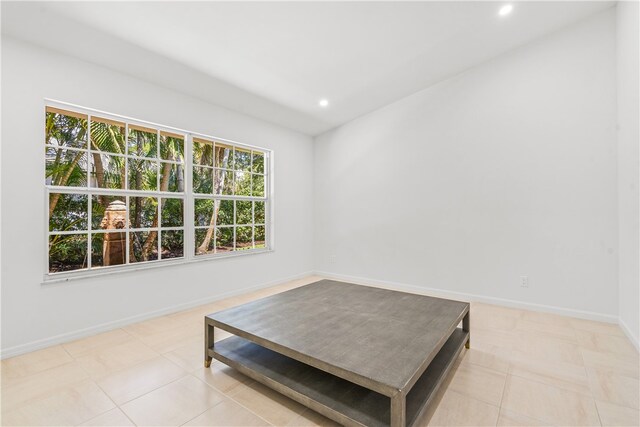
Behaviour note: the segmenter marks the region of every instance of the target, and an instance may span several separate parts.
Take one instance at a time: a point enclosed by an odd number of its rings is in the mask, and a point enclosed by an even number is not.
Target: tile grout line
[[[137,425],[123,409],[118,406],[118,410],[134,425],[132,426],[137,426]]]
[[[200,381],[217,392],[218,392],[228,399],[240,406],[252,414],[264,421],[270,425],[274,425],[267,421],[262,417],[250,409],[246,407],[239,402],[238,402],[225,392],[211,385],[192,374],[194,373],[188,373],[193,377],[199,381]],[[213,408],[214,408],[222,403],[222,401],[206,409],[201,413],[186,422],[182,424],[182,426],[196,418],[206,412]]]
[[[122,409],[123,412],[125,412],[121,407],[133,401],[143,397],[164,387],[174,383],[190,375],[188,373],[184,375],[170,381],[164,384],[154,388],[140,395],[130,399],[118,405],[117,403],[117,406]]]
[[[269,425],[273,426],[274,424],[270,422],[263,417],[252,409],[247,407],[233,397],[235,395],[229,393],[234,390],[238,388],[244,387],[248,387],[252,384],[258,384],[263,385],[263,384],[243,374],[240,374],[244,377],[250,380],[248,383],[241,383],[230,389],[226,392],[218,389],[212,385],[206,384],[208,385],[216,390],[217,390],[224,394],[225,396],[238,405],[264,421]],[[210,368],[211,370],[213,366]],[[192,371],[195,372],[196,370]]]
[[[505,377],[505,381],[503,385],[503,388],[500,401],[498,408],[499,408],[497,420],[496,418],[496,425],[497,427],[501,415],[503,410],[502,406],[505,394],[506,386],[509,379],[511,368],[511,364],[509,364],[509,368],[507,373]]]
[[[110,409],[88,419],[82,421],[79,425],[104,414],[114,409],[119,408],[115,401],[106,393],[89,373],[82,364],[78,362],[76,358],[72,355],[69,352],[63,345],[61,345],[62,349],[72,358],[73,362],[77,363],[81,370],[87,374],[88,378],[107,398],[111,401],[115,408],[110,408]]]
[[[102,388],[97,382],[90,374],[81,363],[78,362],[74,357],[70,355],[66,349],[64,350],[73,358],[74,362],[78,364],[83,371],[87,374],[88,378],[106,397],[111,401],[115,408],[110,408],[110,409],[102,413],[90,418],[83,421],[80,424],[84,423],[88,421],[114,409],[120,407],[116,403]],[[125,416],[129,417],[125,413]]]
[[[573,363],[565,362],[583,369],[587,380],[586,386],[589,391],[588,395],[577,391],[560,387],[554,384],[550,384],[536,378],[531,378],[516,374],[511,372],[512,368],[511,363],[509,367],[508,376],[516,377],[524,380],[533,382],[565,392],[572,393],[592,400],[597,410],[597,405],[594,401],[598,400],[594,394],[589,381],[590,376],[588,372],[587,367],[584,363],[584,358],[581,352],[584,350],[583,346],[577,344],[583,364],[581,365],[577,365]],[[638,409],[619,403],[607,402],[626,409],[638,410]],[[482,367],[486,369],[491,369],[468,361],[467,363]],[[599,422],[603,425],[601,420],[599,416]],[[502,409],[502,400],[500,406]],[[599,409],[597,414],[599,415]],[[627,376],[622,374],[620,375]]]
[[[76,427],[79,426],[83,425],[82,424],[92,420],[105,414],[113,410],[114,409],[118,409],[117,406],[114,408],[112,408],[98,414],[88,419],[84,420],[80,423],[79,424],[75,424]]]
[[[509,376],[521,378],[530,381],[562,391],[566,391],[585,397],[590,398],[591,401],[596,408],[596,412],[598,416],[598,420],[601,426],[603,425],[595,399],[594,395],[589,382],[589,374],[584,363],[584,358],[582,353],[583,347],[578,343],[572,343],[578,347],[578,349],[582,363],[581,367],[582,367],[587,378],[587,387],[589,391],[589,395],[588,396],[573,390],[567,390],[563,388],[534,379],[523,377],[512,373],[512,367],[511,362],[507,375],[507,379],[504,386],[499,409],[499,417],[503,410],[502,403],[503,405],[504,394]],[[575,332],[575,328],[571,325],[571,329]],[[467,362],[472,364],[472,362]]]
[[[116,407],[108,410],[87,420],[83,421],[83,423],[99,416],[116,408],[135,426],[137,425],[129,416],[98,383],[97,381],[77,359],[77,358],[69,353],[67,349],[62,346],[65,351],[80,367],[88,376],[89,378],[96,386]],[[128,332],[123,328],[118,328],[123,331],[134,340],[147,347],[155,353],[158,353],[158,356],[163,356],[153,349],[149,347],[137,337]],[[107,374],[108,375],[116,374],[134,366],[136,366],[146,362],[149,360],[146,360],[114,371]],[[80,354],[79,357],[85,356],[92,351],[100,349],[99,345],[97,348],[84,352],[84,354]],[[137,397],[142,397],[146,393]],[[130,402],[128,401],[124,403]]]
[[[206,409],[200,413],[197,414],[193,417],[184,422],[185,423],[180,424],[180,427],[184,426],[191,421],[192,421],[200,416],[206,412],[214,408],[222,403],[223,402],[218,402],[218,403]]]
[[[585,371],[587,378],[589,389],[591,393],[591,397],[594,405],[596,409],[596,413],[598,416],[599,421],[601,426],[603,426],[603,424],[602,419],[600,415],[600,411],[596,402],[596,398],[593,391],[591,387],[590,376],[588,371],[585,366]],[[582,355],[582,348],[581,350],[580,349]]]
[[[500,375],[505,375],[505,376],[509,374],[509,370],[506,372],[502,372],[492,368],[470,361],[466,361],[459,364],[460,367],[463,363],[468,364],[482,368],[490,371],[493,373]]]
[[[598,407],[593,390],[591,386],[590,376],[586,366],[584,362],[583,347],[580,343],[578,346],[581,359],[583,363],[583,367],[587,381],[587,386],[590,392],[592,402],[596,409],[596,414],[597,414],[600,425],[603,426],[602,418],[601,418]],[[578,333],[575,327],[573,327],[575,335],[578,340]]]
[[[253,414],[264,421],[268,424],[272,426],[275,425],[265,419],[254,411],[249,408],[248,408],[240,402],[239,402],[230,395],[227,395],[225,392],[225,396],[226,396],[235,403]]]
[[[567,392],[575,394],[581,397],[589,398],[593,401],[595,406],[595,401],[592,395],[588,396],[580,393],[573,390],[569,390],[550,384],[544,382],[539,380],[521,376],[511,373],[511,365],[509,369],[509,373],[507,376],[507,381],[509,377],[514,377],[519,378],[523,380],[532,382],[561,391],[562,392]],[[500,404],[500,414],[504,410],[508,410],[502,406],[504,398],[504,392],[506,388],[506,380],[505,385],[503,391],[503,395]],[[539,421],[546,424],[546,421],[536,419],[536,421]],[[534,419],[528,415],[525,416],[529,418]],[[599,417],[600,426],[602,426],[602,424]],[[589,389],[589,390],[591,394],[591,390]]]
[[[526,377],[521,375],[509,373],[510,376],[514,377],[539,384],[559,390],[563,392],[567,392],[576,394],[580,396],[593,398],[593,396],[590,387],[589,390],[589,395],[584,394],[576,391],[560,387],[543,381],[535,378]]]
[[[501,404],[502,398],[502,393],[501,396],[501,400],[499,404],[492,403],[482,399],[465,391],[458,390],[452,389],[454,391],[469,398],[471,398],[483,403],[499,408]],[[490,371],[490,374],[494,375],[503,376],[505,377],[505,385],[508,374],[503,373],[487,367],[469,362],[465,363],[471,364],[484,370]],[[455,375],[459,368],[467,369],[466,367],[462,366],[462,362],[460,362],[453,372],[452,369],[450,380],[451,380],[445,390],[447,390],[451,387],[451,383],[453,382]],[[503,386],[503,393],[504,391],[504,384]]]
[[[56,346],[60,346],[72,359],[77,360],[78,357],[81,357],[103,346],[99,345],[94,348],[82,351],[79,355],[74,355],[69,352],[65,346],[73,343],[77,341],[80,341],[95,337],[102,334],[112,333],[119,330],[130,336],[133,339],[138,339],[123,328],[117,328],[110,330],[106,331],[78,339],[76,339],[65,342],[50,347],[46,347],[42,350],[49,348],[52,348]],[[24,354],[30,354],[29,352]],[[19,355],[14,357],[20,357]],[[40,351],[39,349],[35,351]]]

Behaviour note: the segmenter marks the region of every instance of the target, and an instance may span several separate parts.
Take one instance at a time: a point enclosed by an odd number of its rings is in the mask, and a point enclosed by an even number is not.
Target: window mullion
[[[55,193],[76,194],[112,195],[116,195],[124,197],[128,195],[143,197],[159,197],[178,198],[183,197],[185,193],[173,192],[162,192],[147,190],[127,190],[112,188],[103,188],[93,187],[89,188],[85,187],[57,186],[46,186],[50,191]]]
[[[156,236],[157,240],[156,244],[157,248],[157,259],[160,260],[161,258],[161,234],[162,214],[162,210],[164,198],[162,197],[158,197],[158,204],[157,208],[158,210],[157,214],[158,214],[157,218],[158,218],[156,226]]]
[[[93,163],[92,155],[91,150],[91,120],[92,116],[88,114],[87,125],[87,147],[86,145],[87,153],[87,180],[86,182],[87,188],[91,188],[91,170]]]
[[[87,269],[91,269],[92,261],[92,236],[93,238],[92,229],[92,208],[93,198],[90,192],[87,196],[88,219],[87,230],[88,230],[87,235]]]
[[[87,206],[88,210],[87,239],[87,269],[90,270],[92,266],[92,232],[91,234],[92,226],[92,196],[90,192],[86,194],[88,201]],[[91,150],[91,128],[92,116],[88,114],[87,127],[88,131],[87,140],[87,180],[86,185],[89,190],[91,187],[91,172],[93,161]]]
[[[237,216],[237,205],[238,201],[236,200],[233,205],[234,206],[233,221],[232,220],[233,228],[233,250],[235,251],[237,246],[236,243],[236,236]]]
[[[125,205],[126,213],[127,217],[125,221],[125,265],[130,265],[130,250],[131,246],[130,239],[130,231],[131,226],[130,221],[131,216],[130,205],[130,196],[125,194]],[[124,189],[127,190],[130,188],[128,180],[130,175],[129,170],[130,165],[129,160],[129,123],[125,121],[125,133],[124,137],[125,149],[125,180]]]
[[[45,242],[44,261],[43,259],[44,265],[44,271],[49,272],[49,262],[50,231],[49,233],[50,227],[50,218],[48,214],[50,205],[50,192],[46,185],[45,187],[45,207],[46,209],[44,217],[45,217]]]
[[[156,135],[156,163],[157,173],[156,177],[157,185],[157,191],[161,191],[161,173],[162,175],[161,167],[162,163],[160,162],[161,154],[160,146],[161,144],[161,136],[160,131],[158,128]]]
[[[185,138],[184,172],[183,173],[185,183],[184,184],[185,193],[184,200],[183,218],[184,232],[184,255],[185,259],[190,260],[194,258],[195,254],[194,204],[192,175],[193,151],[193,138],[191,134],[187,134]]]
[[[132,247],[130,239],[131,238],[130,233],[131,224],[130,223],[131,214],[130,207],[130,195],[125,195],[126,203],[126,211],[127,215],[126,222],[126,250],[125,255],[126,265],[130,265],[130,248]],[[128,176],[128,171],[125,171],[127,174]]]
[[[264,220],[265,236],[265,248],[273,249],[273,229],[274,225],[272,216],[273,202],[273,194],[271,193],[272,173],[273,160],[271,154],[272,153],[265,153],[263,159],[263,180],[265,200],[265,216]]]
[[[252,248],[255,248],[255,201],[251,202],[252,206],[252,215],[251,219],[252,235]]]

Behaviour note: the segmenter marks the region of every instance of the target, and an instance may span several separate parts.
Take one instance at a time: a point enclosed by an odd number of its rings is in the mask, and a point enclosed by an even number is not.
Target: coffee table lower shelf
[[[238,336],[233,336],[216,343],[209,351],[210,356],[230,366],[261,383],[337,422],[349,426],[391,426],[390,398],[266,348]],[[468,339],[469,333],[459,328],[455,330],[420,378],[406,396],[406,420],[408,426],[412,425],[429,405]]]

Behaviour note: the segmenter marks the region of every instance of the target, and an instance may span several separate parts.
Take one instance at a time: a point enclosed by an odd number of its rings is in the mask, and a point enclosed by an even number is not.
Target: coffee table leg
[[[214,344],[214,326],[208,323],[205,318],[205,330],[204,332],[205,336],[204,343],[205,341],[204,356],[204,364],[205,368],[209,368],[211,364],[212,358],[213,357],[209,356],[208,350],[212,348]]]
[[[406,427],[406,401],[405,396],[399,392],[391,398],[391,427]]]
[[[468,350],[470,347],[470,310],[465,316],[463,319],[463,325],[462,330],[469,333],[469,337],[465,345],[465,346]]]

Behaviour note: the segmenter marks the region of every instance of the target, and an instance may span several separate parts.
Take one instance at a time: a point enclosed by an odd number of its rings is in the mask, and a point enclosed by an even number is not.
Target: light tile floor
[[[120,329],[1,361],[1,425],[64,425],[123,426],[128,425],[295,426],[336,425],[329,420],[215,361],[210,369],[203,368],[203,316],[215,311],[316,281],[316,276],[138,323]],[[419,425],[493,426],[536,425],[639,425],[639,360],[637,352],[618,326],[554,315],[489,305],[471,303],[472,347],[461,354],[455,370],[438,396],[435,404],[419,421]],[[226,334],[218,334],[217,339],[226,338]]]

